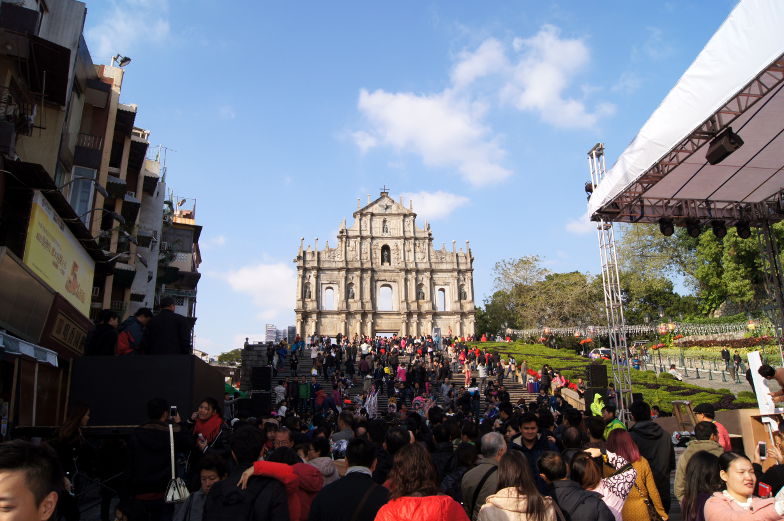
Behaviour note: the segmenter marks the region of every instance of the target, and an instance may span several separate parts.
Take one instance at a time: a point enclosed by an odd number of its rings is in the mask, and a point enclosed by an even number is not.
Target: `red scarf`
[[[221,417],[217,414],[213,414],[209,419],[205,420],[197,419],[193,431],[196,436],[202,434],[208,444],[212,444],[215,440],[220,432],[223,421]]]

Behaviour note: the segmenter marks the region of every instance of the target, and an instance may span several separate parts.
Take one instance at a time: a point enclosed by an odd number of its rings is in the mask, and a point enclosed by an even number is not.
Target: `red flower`
[[[674,340],[678,340],[679,339],[684,338],[684,335],[680,334],[674,336]]]
[[[541,337],[537,340],[539,340],[539,342],[545,342],[546,340],[546,338],[545,337]]]
[[[587,344],[592,342],[593,341],[592,338],[587,338],[582,340],[578,343],[581,345]]]

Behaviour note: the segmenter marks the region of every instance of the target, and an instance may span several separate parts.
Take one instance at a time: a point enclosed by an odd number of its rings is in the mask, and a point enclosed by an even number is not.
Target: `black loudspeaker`
[[[641,393],[632,393],[632,403],[640,402],[644,401],[643,394]]]
[[[220,371],[192,355],[162,355],[158,356],[82,357],[74,360],[70,391],[70,403],[86,403],[90,409],[90,426],[135,426],[147,421],[147,402],[154,398],[163,398],[171,405],[176,405],[182,418],[188,418],[205,397],[214,397],[221,405],[224,392],[224,377]]]
[[[251,391],[272,391],[272,366],[258,366],[251,369]]]
[[[591,364],[587,366],[588,387],[606,389],[608,385],[607,367],[603,364]]]
[[[602,396],[603,401],[606,405],[606,393],[605,395],[606,388],[592,388],[590,387],[586,389],[584,396],[585,406],[585,410],[590,412],[590,407],[594,400],[596,394]]]
[[[714,138],[710,143],[706,155],[707,161],[712,165],[718,164],[736,150],[741,147],[744,143],[740,136],[734,133],[731,127],[728,127]]]

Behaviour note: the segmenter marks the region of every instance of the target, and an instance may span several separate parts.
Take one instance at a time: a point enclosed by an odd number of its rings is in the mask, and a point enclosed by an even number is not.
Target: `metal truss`
[[[614,221],[639,222],[656,222],[654,218],[656,203],[663,201],[644,197],[647,192],[669,173],[687,160],[699,149],[730,125],[741,115],[769,93],[784,82],[784,55],[781,55],[746,85],[722,107],[695,129],[692,133],[671,149],[668,153],[636,180],[634,184],[605,205],[596,213],[600,216]],[[732,202],[717,203],[713,205],[735,205],[741,208],[750,206]],[[670,204],[679,204],[687,202],[687,200],[670,200]],[[709,215],[692,216],[699,218],[722,218]],[[688,201],[698,204],[706,201]]]
[[[765,278],[765,289],[772,303],[766,309],[768,317],[775,328],[782,365],[784,365],[784,351],[782,351],[782,333],[784,326],[784,275],[780,259],[780,252],[775,235],[769,222],[764,222],[757,230],[758,240],[761,254],[762,268]]]
[[[628,415],[628,408],[632,401],[632,389],[630,363],[628,355],[626,328],[624,317],[622,296],[620,283],[613,223],[609,220],[601,220],[597,226],[599,249],[602,271],[603,289],[608,328],[609,347],[611,351],[612,373],[617,395],[617,404],[621,419],[626,419]],[[588,152],[588,159],[592,185],[594,189],[604,177],[606,170],[603,144],[599,143]]]

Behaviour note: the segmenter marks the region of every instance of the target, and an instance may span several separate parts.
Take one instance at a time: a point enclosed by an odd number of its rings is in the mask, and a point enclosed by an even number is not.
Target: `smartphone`
[[[762,441],[758,442],[758,447],[759,455],[761,460],[765,460],[766,458],[767,449],[766,442]]]
[[[769,485],[763,482],[759,482],[758,487],[758,494],[760,498],[767,498],[771,496],[772,492],[772,487]]]
[[[178,413],[178,410],[176,405],[172,405],[171,407],[170,405],[170,416],[172,419],[176,417]]]

